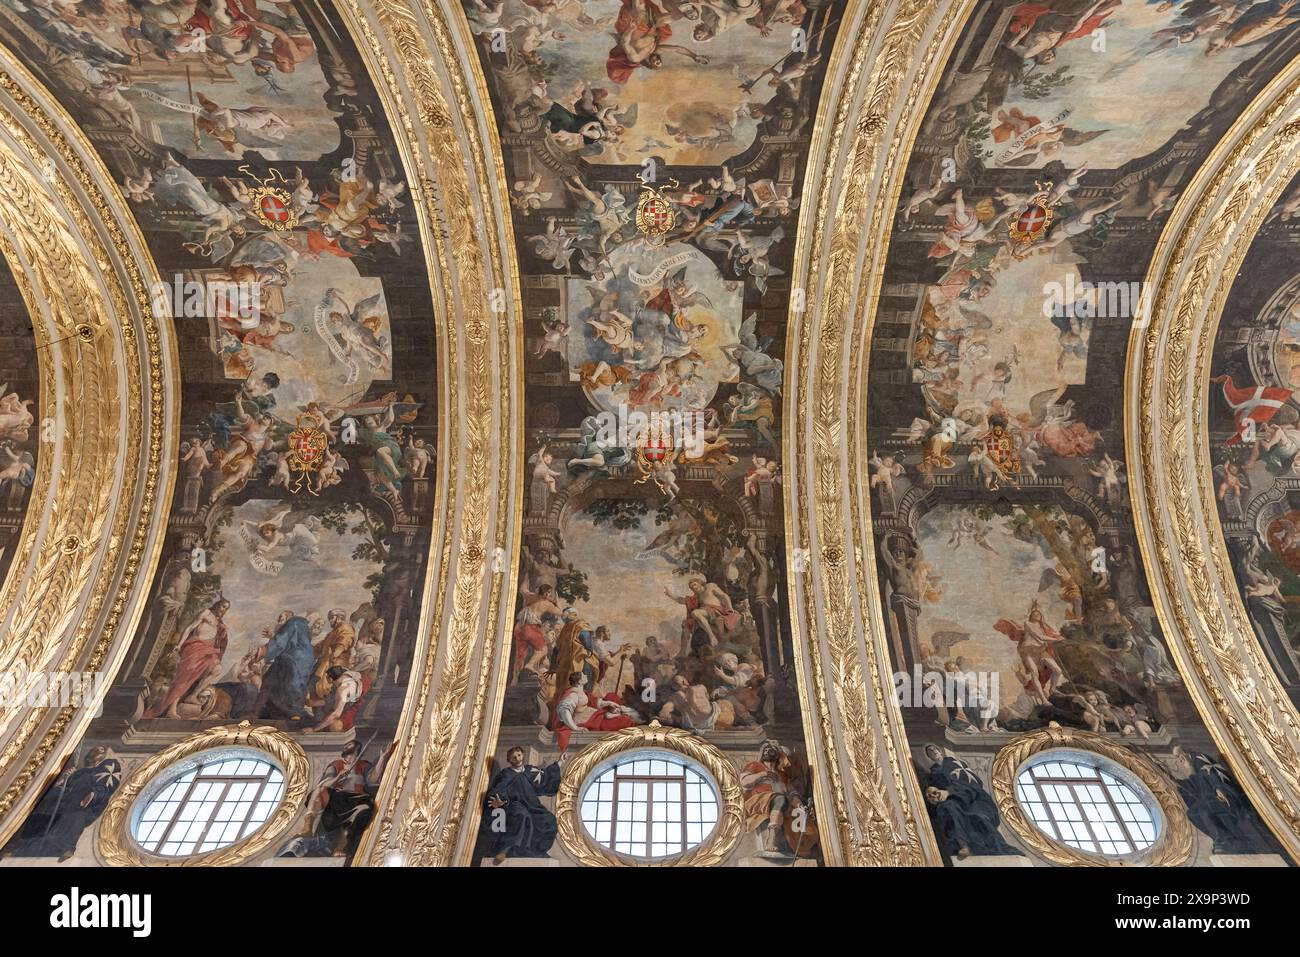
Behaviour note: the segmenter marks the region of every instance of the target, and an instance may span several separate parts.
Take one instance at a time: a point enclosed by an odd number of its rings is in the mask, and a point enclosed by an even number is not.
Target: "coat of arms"
[[[679,490],[676,483],[675,463],[678,455],[671,437],[653,430],[637,445],[635,452],[635,463],[642,477],[633,484],[640,485],[653,480],[656,486],[671,499],[675,498]]]
[[[321,429],[304,423],[300,416],[296,429],[288,437],[287,465],[295,483],[291,490],[295,492],[300,491],[305,483],[308,490],[313,494],[318,494],[311,480],[321,470],[328,447],[328,435]]]
[[[1036,181],[1034,186],[1038,191],[1019,212],[1009,219],[1008,224],[1009,235],[1013,242],[1022,247],[1038,242],[1045,236],[1054,218],[1050,197],[1054,184],[1050,181],[1041,184]]]
[[[276,231],[285,231],[295,228],[299,222],[298,215],[294,207],[289,185],[277,168],[272,168],[266,178],[259,178],[246,166],[241,166],[240,171],[254,180],[258,185],[249,189],[249,207],[254,217],[267,228]]]
[[[670,185],[657,189],[648,185],[642,187],[642,195],[636,207],[635,218],[636,227],[644,234],[649,245],[657,247],[664,243],[666,234],[673,228],[676,222],[676,214],[669,199],[663,195],[664,189],[676,188],[678,184],[675,180],[669,180]]]
[[[985,453],[994,466],[1008,479],[1019,474],[1021,469],[1021,463],[1019,451],[1020,444],[1016,435],[999,423],[990,428],[984,439]],[[992,487],[996,489],[996,481]]]

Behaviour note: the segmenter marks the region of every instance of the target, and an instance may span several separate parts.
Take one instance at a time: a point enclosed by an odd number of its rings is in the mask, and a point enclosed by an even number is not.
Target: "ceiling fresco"
[[[493,830],[493,811],[502,789],[514,787],[509,750],[538,771],[541,793],[554,793],[559,763],[609,731],[655,723],[691,731],[719,748],[740,773],[748,811],[730,864],[814,865],[821,857],[786,599],[781,447],[784,343],[791,291],[786,276],[820,81],[838,26],[833,4],[814,2],[485,2],[466,0],[465,11],[477,40],[500,131],[523,282],[527,475],[519,600],[494,762],[486,787],[476,864],[544,858],[573,863],[549,828]],[[787,796],[784,814],[769,796],[775,787]]]
[[[39,454],[41,421],[36,343],[29,313],[21,291],[6,260],[0,258],[0,333],[5,346],[0,351],[0,582],[4,581],[11,565],[27,512]]]
[[[73,4],[37,1],[0,7],[0,41],[20,54],[88,134],[134,210],[163,280],[153,291],[155,314],[172,322],[180,344],[182,438],[164,551],[143,619],[98,718],[3,854],[17,858],[92,861],[93,824],[123,780],[144,758],[201,729],[250,719],[287,732],[308,752],[313,778],[346,776],[333,802],[313,794],[298,833],[286,836],[275,855],[347,860],[362,836],[407,691],[432,514],[437,382],[429,287],[413,207],[394,140],[356,50],[329,4],[240,0]],[[29,454],[23,408],[35,384],[15,373],[3,404],[14,421],[4,440],[10,454]]]
[[[1176,782],[1194,831],[1193,860],[1206,863],[1239,854],[1272,854],[1277,848],[1216,748],[1173,664],[1144,579],[1126,484],[1122,373],[1131,330],[1148,319],[1144,275],[1167,215],[1207,154],[1246,105],[1300,49],[1300,17],[1285,4],[1062,2],[1046,4],[982,3],[976,7],[942,77],[913,149],[889,251],[871,345],[868,406],[875,535],[888,638],[896,669],[925,683],[959,688],[955,699],[903,699],[903,719],[937,839],[946,861],[1011,863],[1037,849],[1016,837],[991,797],[991,757],[1017,734],[1056,725],[1104,735],[1149,758]]]
[[[1292,837],[1211,710],[1157,579],[1134,423],[1134,376],[1172,234],[1246,119],[1300,67],[1300,5],[1291,0],[988,0],[902,4],[793,0],[2,0],[0,42],[58,102],[116,182],[161,278],[149,306],[177,343],[175,491],[152,526],[163,541],[141,610],[87,730],[34,757],[20,815],[0,808],[0,865],[142,863],[121,822],[149,776],[204,737],[267,741],[297,792],[281,820],[224,860],[285,866],[427,863],[514,868],[638,862],[810,868],[854,862],[992,867],[1098,862],[1034,831],[1019,770],[1042,747],[1092,748],[1157,795],[1167,833],[1143,863],[1284,865]],[[1293,181],[1253,239],[1216,330],[1205,422],[1221,534],[1255,638],[1294,705],[1300,694],[1300,179]],[[0,581],[6,578],[40,471],[47,385],[19,280],[0,265]],[[657,751],[607,795],[625,741]],[[653,778],[685,754],[679,817]]]
[[[1300,486],[1295,468],[1300,448],[1300,407],[1294,397],[1300,382],[1300,278],[1294,267],[1300,226],[1300,181],[1294,181],[1270,213],[1248,252],[1227,300],[1214,344],[1208,425],[1213,457],[1213,476],[1219,517],[1245,607],[1268,660],[1293,703],[1300,703],[1300,650],[1295,641],[1298,628],[1296,604],[1300,596],[1296,531],[1300,528],[1295,493]]]

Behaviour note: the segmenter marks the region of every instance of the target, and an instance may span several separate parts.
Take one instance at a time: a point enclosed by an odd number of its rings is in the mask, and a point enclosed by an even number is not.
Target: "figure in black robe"
[[[1190,769],[1190,775],[1178,781],[1179,792],[1187,807],[1189,821],[1213,840],[1213,854],[1258,853],[1259,846],[1251,819],[1251,809],[1244,794],[1224,766],[1206,754],[1175,749],[1174,757],[1180,766],[1180,773]]]
[[[955,757],[944,755],[934,744],[926,747],[926,755],[932,762],[926,780],[925,796],[936,831],[950,856],[962,858],[972,855],[1020,855],[1019,851],[1008,845],[999,833],[1000,816],[995,803],[969,765]]]
[[[590,136],[591,131],[583,133],[592,123],[599,123],[599,116],[584,109],[583,105],[580,101],[574,104],[574,110],[569,110],[557,102],[553,102],[547,111],[542,114],[542,119],[546,120],[552,133],[562,132],[581,134],[585,146],[599,142],[600,136]]]
[[[495,863],[500,865],[507,857],[546,858],[557,835],[556,817],[538,800],[542,796],[553,796],[558,792],[561,773],[560,765],[555,762],[544,768],[524,763],[524,751],[516,746],[507,753],[507,765],[495,774],[488,787],[482,827]]]
[[[15,843],[15,856],[57,856],[61,862],[74,856],[81,833],[101,815],[121,781],[122,770],[119,760],[108,756],[108,749],[96,746],[87,753],[80,768],[66,771],[45,793]]]

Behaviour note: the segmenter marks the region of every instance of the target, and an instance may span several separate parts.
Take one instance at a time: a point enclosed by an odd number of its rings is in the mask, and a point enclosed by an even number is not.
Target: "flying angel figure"
[[[686,276],[688,266],[683,266],[669,277],[666,286],[670,289],[672,302],[678,310],[683,310],[694,306],[701,305],[709,309],[713,308],[711,301],[696,284],[689,282]]]
[[[902,213],[904,221],[910,221],[913,215],[917,214],[926,203],[937,205],[937,200],[948,186],[943,177],[942,169],[933,184],[917,188],[905,204]]]
[[[542,259],[549,259],[554,270],[571,273],[572,269],[570,261],[576,249],[575,240],[555,216],[547,218],[547,227],[545,233],[528,236],[527,240],[532,243],[535,255]]]
[[[1085,131],[1077,130],[1061,124],[1055,124],[1045,127],[1032,134],[1014,155],[1000,161],[1003,166],[1028,166],[1040,159],[1051,159],[1058,158],[1065,148],[1082,145],[1108,132],[1108,129]]]
[[[391,180],[381,177],[376,193],[377,200],[386,208],[396,210],[406,204],[398,198],[406,188],[405,182],[398,180]]]
[[[127,198],[135,202],[145,202],[154,198],[152,187],[154,182],[153,171],[146,167],[138,176],[124,175],[123,185]]]
[[[771,265],[769,257],[773,247],[784,239],[784,229],[778,225],[771,233],[764,237],[752,236],[738,229],[736,243],[731,250],[734,271],[737,276],[743,276],[742,270],[754,278],[756,287],[761,294],[767,292],[767,280],[771,277],[783,275],[785,270]]]
[[[671,554],[679,549],[684,548],[692,536],[700,534],[702,530],[700,523],[690,512],[679,508],[667,524],[666,528],[657,535],[646,547],[634,557],[638,560],[650,560],[656,551],[662,551]]]
[[[381,368],[387,365],[389,358],[386,352],[389,342],[388,336],[377,334],[387,313],[382,291],[358,302],[355,308],[343,299],[337,288],[330,288],[326,293],[324,303],[330,306],[342,306],[341,310],[337,308],[330,308],[329,317],[334,326],[335,337],[348,357],[359,349],[373,368]]]
[[[563,345],[571,330],[571,326],[567,319],[556,314],[549,316],[543,315],[542,322],[544,335],[533,354],[535,358],[540,358],[551,352],[563,354]]]
[[[319,534],[323,526],[318,516],[311,515],[294,525],[284,540],[294,558],[309,564],[318,565],[320,560],[320,543]]]
[[[512,200],[518,209],[526,213],[540,208],[548,202],[553,196],[552,192],[541,190],[542,174],[539,170],[530,180],[518,180],[513,185],[514,195]]]
[[[283,566],[282,562],[271,560],[268,556],[274,550],[286,544],[286,535],[282,527],[285,519],[293,511],[291,506],[262,521],[242,520],[238,533],[248,550],[250,565],[263,574],[278,575]]]
[[[300,167],[295,167],[295,177],[290,183],[292,187],[291,196],[291,203],[294,211],[300,219],[305,219],[316,211],[319,207],[318,198]]]
[[[755,384],[774,395],[780,395],[783,383],[783,361],[768,355],[765,350],[771,341],[759,342],[756,335],[757,313],[751,313],[742,324],[739,336],[739,344],[727,350],[729,357],[739,365],[744,373],[753,380]]]

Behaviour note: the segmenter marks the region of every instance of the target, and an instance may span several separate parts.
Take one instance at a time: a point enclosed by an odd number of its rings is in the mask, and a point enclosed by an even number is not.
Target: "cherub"
[[[917,592],[926,602],[937,602],[943,594],[942,576],[936,573],[935,566],[928,561],[924,560],[922,552],[918,549],[914,562],[913,574]]]
[[[308,423],[313,427],[324,433],[332,441],[337,438],[330,419],[330,412],[317,401],[312,401],[299,407],[300,412],[299,419]],[[336,409],[333,414],[337,416],[339,413]]]
[[[758,495],[758,485],[762,482],[771,482],[774,477],[773,468],[774,462],[762,456],[752,456],[753,467],[747,471],[744,481],[744,493],[746,497],[752,497]]]
[[[873,454],[869,460],[869,464],[873,470],[869,484],[870,489],[880,487],[887,493],[892,496],[893,492],[893,479],[904,474],[904,465],[896,462],[894,453],[882,457],[878,452]]]
[[[282,567],[281,563],[268,560],[267,556],[273,550],[286,544],[286,535],[283,529],[284,520],[291,512],[293,508],[286,508],[275,515],[260,521],[242,520],[239,532],[241,538],[248,550],[250,563],[257,570],[270,574],[278,574]]]
[[[568,320],[558,315],[555,310],[549,309],[542,316],[542,323],[544,334],[532,356],[536,358],[541,358],[551,352],[563,355],[563,345],[572,327]]]
[[[138,176],[124,175],[122,184],[128,199],[135,202],[144,202],[154,199],[153,187],[153,171],[146,167]]]
[[[402,452],[402,462],[412,478],[420,479],[425,477],[432,458],[431,452],[424,439],[412,435],[408,437],[407,443]]]
[[[1021,475],[1033,480],[1038,478],[1038,468],[1044,463],[1039,451],[1039,447],[1035,438],[1031,438],[1019,451]]]
[[[533,474],[533,479],[544,481],[549,491],[554,494],[557,490],[555,479],[564,474],[551,468],[553,456],[548,446],[544,445],[529,459],[529,463],[534,465]]]
[[[342,454],[328,447],[323,456],[321,466],[317,473],[317,491],[342,483],[342,473],[348,469],[348,463]]]
[[[268,484],[271,487],[281,486],[288,490],[291,476],[288,460],[289,456],[289,451],[281,451],[276,454],[276,464],[274,473]]]
[[[1121,486],[1122,478],[1121,473],[1124,468],[1123,462],[1112,458],[1104,452],[1096,468],[1089,470],[1091,475],[1098,480],[1097,495],[1107,501],[1113,501],[1112,497],[1118,498],[1122,491]]]
[[[518,180],[513,185],[514,194],[511,199],[520,211],[526,213],[540,208],[552,199],[553,193],[541,190],[542,174],[539,170],[530,180]]]
[[[661,491],[667,493],[669,503],[678,497],[680,490],[677,484],[675,469],[671,457],[661,460],[651,465],[649,474]]]
[[[1217,497],[1219,501],[1232,500],[1240,508],[1241,497],[1249,486],[1248,480],[1235,460],[1229,459],[1216,471],[1219,481],[1217,492]]]
[[[983,444],[978,443],[973,445],[967,457],[968,464],[974,477],[982,480],[986,489],[993,491],[999,489],[999,482],[1011,482],[1010,478],[1002,468],[988,453]]]
[[[212,438],[208,437],[202,441],[195,440],[183,443],[180,461],[185,467],[185,474],[187,478],[201,478],[204,473],[211,465],[209,455],[213,450]]]
[[[406,184],[400,180],[391,180],[381,177],[376,192],[376,199],[383,206],[389,209],[395,210],[405,205],[398,197],[406,188]]]
[[[574,239],[556,217],[552,216],[547,218],[547,227],[545,233],[530,236],[526,239],[533,244],[534,252],[539,258],[549,259],[553,269],[571,272],[571,259],[576,249]]]
[[[318,197],[312,188],[301,168],[295,168],[295,179],[290,182],[293,187],[291,194],[291,203],[294,211],[301,220],[316,212],[319,207]]]

